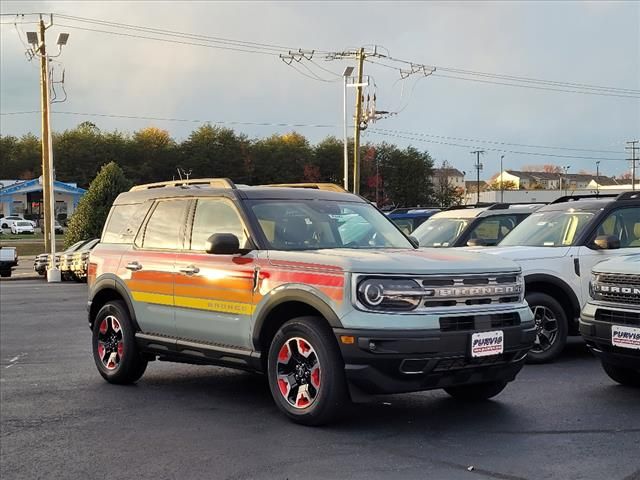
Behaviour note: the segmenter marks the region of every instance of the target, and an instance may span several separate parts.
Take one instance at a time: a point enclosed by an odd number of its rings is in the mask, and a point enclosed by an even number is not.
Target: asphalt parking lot
[[[271,478],[278,479],[406,478],[427,479],[596,479],[623,480],[640,479],[640,392],[613,384],[578,340],[572,343],[558,364],[526,367],[520,375],[496,400],[470,406],[452,400],[440,391],[392,396],[381,402],[358,406],[341,424],[320,428],[300,427],[289,422],[276,410],[265,382],[257,375],[216,368],[153,362],[138,385],[125,387],[106,384],[95,370],[90,350],[90,333],[85,320],[86,285],[73,284],[48,285],[42,281],[19,281],[0,284],[1,475],[3,479],[72,478],[237,479]]]

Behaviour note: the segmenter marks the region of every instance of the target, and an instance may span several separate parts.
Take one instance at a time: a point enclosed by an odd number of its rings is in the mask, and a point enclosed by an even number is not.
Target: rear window
[[[102,236],[102,243],[132,243],[148,209],[149,203],[139,204],[117,205],[113,207]]]

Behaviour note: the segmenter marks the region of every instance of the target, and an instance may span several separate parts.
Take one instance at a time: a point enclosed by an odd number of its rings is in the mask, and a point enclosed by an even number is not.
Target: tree
[[[21,179],[26,180],[38,177],[41,173],[41,143],[39,139],[30,133],[19,138],[12,136],[0,136],[0,178],[11,179]]]
[[[312,161],[314,166],[318,168],[319,172],[318,181],[338,184],[343,186],[343,175],[344,149],[343,142],[335,137],[329,136],[316,145],[313,151],[313,157]]]
[[[82,198],[70,220],[64,239],[65,248],[83,239],[95,238],[100,236],[112,204],[118,195],[131,187],[131,183],[125,176],[123,171],[114,161],[103,166],[98,174],[91,183],[87,192]]]
[[[227,177],[238,183],[245,183],[249,182],[248,173],[249,164],[248,151],[248,141],[245,136],[236,134],[232,129],[218,127],[206,124],[193,131],[187,140],[180,145],[180,167],[191,171],[194,178],[221,177]]]
[[[510,180],[504,180],[506,181],[502,182],[503,186],[503,190],[517,190],[517,186],[515,182]],[[496,179],[490,183],[488,189],[494,191],[500,191],[501,189],[501,183],[499,179]]]
[[[434,180],[434,199],[437,205],[444,207],[462,204],[464,197],[464,192],[460,189],[454,186],[448,173],[452,168],[448,161],[444,160],[441,165],[437,170]]]
[[[171,180],[176,173],[178,157],[176,143],[166,130],[153,127],[148,127],[134,133],[128,151],[128,156],[123,164],[123,170],[127,177],[135,183],[144,183]]]
[[[254,142],[250,149],[251,180],[252,184],[266,184],[300,182],[304,177],[304,167],[312,162],[313,152],[306,138],[295,132],[282,135],[276,135]]]
[[[542,165],[525,165],[522,167],[522,171],[533,172],[559,173],[563,170],[559,166],[550,164],[544,164]]]

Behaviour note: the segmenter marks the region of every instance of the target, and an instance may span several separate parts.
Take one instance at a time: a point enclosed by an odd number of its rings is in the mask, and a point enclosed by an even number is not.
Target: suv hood
[[[288,266],[296,262],[311,264],[317,269],[337,267],[347,272],[356,273],[401,274],[458,274],[511,272],[520,270],[519,266],[512,261],[500,259],[481,253],[472,253],[449,249],[423,248],[418,250],[406,249],[387,249],[369,250],[347,249],[321,250],[297,252],[287,251],[269,251],[270,262],[275,265]]]
[[[640,254],[631,254],[633,255],[617,257],[598,263],[593,269],[594,272],[602,273],[625,274],[633,274],[637,275],[640,271]]]
[[[464,247],[460,249],[469,252],[480,252],[497,256],[515,261],[522,261],[544,259],[551,259],[565,257],[571,247],[530,247],[524,246],[502,247]]]

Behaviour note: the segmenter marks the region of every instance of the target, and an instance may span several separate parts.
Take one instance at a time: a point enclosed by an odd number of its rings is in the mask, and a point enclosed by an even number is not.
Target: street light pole
[[[503,175],[503,160],[505,155],[501,155],[500,162],[500,185],[501,199],[501,203],[504,203],[504,194]]]
[[[348,148],[347,125],[347,82],[353,71],[354,67],[346,67],[343,73],[343,132],[344,154],[344,175],[343,179],[344,185],[344,189],[348,191],[349,190],[348,169],[349,158],[348,157]]]
[[[596,194],[599,195],[599,167],[600,161],[596,161]]]

